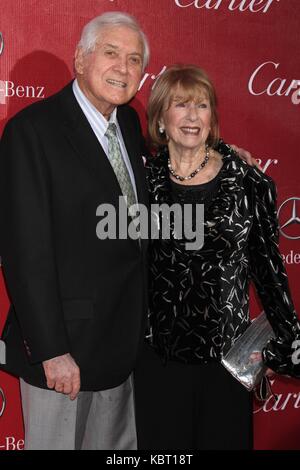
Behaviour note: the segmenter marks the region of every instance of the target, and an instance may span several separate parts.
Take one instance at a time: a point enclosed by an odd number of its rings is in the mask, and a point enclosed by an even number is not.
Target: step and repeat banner
[[[140,116],[145,132],[146,128],[145,109],[150,90],[157,76],[173,63],[194,63],[205,69],[214,81],[218,93],[221,134],[225,141],[236,144],[248,150],[261,161],[262,169],[276,181],[278,188],[278,208],[281,230],[281,249],[285,262],[297,311],[300,312],[300,292],[297,288],[300,260],[300,165],[299,161],[300,87],[300,0],[7,0],[1,0],[0,9],[0,133],[9,118],[24,107],[37,100],[42,100],[60,89],[73,78],[73,54],[83,25],[93,17],[107,11],[119,10],[135,15],[148,36],[151,47],[151,59],[141,82],[139,91],[133,103]],[[264,405],[254,404],[255,449],[300,449],[300,382],[276,377],[273,381],[274,392],[279,396],[276,402],[267,401]],[[0,372],[0,450],[21,450],[23,446],[23,429],[18,380]],[[0,332],[3,326],[9,306],[9,300],[3,280],[0,274]],[[262,309],[253,296],[252,315],[259,313]]]

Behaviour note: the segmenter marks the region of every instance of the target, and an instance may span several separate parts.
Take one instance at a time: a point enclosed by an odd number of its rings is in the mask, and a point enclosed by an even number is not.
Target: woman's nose
[[[192,121],[194,121],[198,119],[199,115],[198,111],[198,107],[194,105],[190,105],[188,108],[188,118]]]

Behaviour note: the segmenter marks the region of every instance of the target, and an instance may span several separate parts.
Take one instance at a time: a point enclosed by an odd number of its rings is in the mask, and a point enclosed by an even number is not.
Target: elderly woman
[[[277,373],[300,376],[300,366],[292,363],[292,342],[300,336],[300,329],[290,295],[286,274],[278,247],[278,229],[276,213],[276,190],[272,180],[255,167],[251,167],[237,157],[230,147],[219,139],[215,92],[212,83],[202,70],[194,66],[172,66],[159,78],[151,94],[148,112],[150,137],[158,149],[157,155],[148,162],[148,174],[151,202],[158,204],[204,204],[204,243],[201,249],[186,250],[185,238],[178,238],[171,220],[171,236],[168,240],[161,236],[150,242],[150,298],[149,331],[135,374],[136,414],[139,449],[252,449],[252,396],[220,363],[222,357],[249,325],[249,277],[253,279],[262,304],[276,336],[263,350],[263,360],[268,367]],[[190,223],[195,226],[195,212]]]

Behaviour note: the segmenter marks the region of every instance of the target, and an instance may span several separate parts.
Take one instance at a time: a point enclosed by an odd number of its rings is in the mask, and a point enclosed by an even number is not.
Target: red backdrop
[[[207,70],[215,83],[219,98],[219,109],[222,137],[228,142],[233,142],[249,150],[260,159],[266,172],[277,181],[279,196],[279,214],[282,232],[281,247],[285,260],[296,308],[300,311],[300,294],[296,287],[300,261],[300,209],[298,145],[300,90],[300,74],[298,57],[300,56],[300,0],[41,0],[1,0],[0,35],[0,132],[7,120],[19,110],[34,101],[48,96],[66,84],[73,76],[73,53],[83,25],[91,18],[105,11],[118,10],[129,12],[137,17],[148,36],[151,46],[151,60],[134,103],[141,117],[145,130],[145,105],[155,77],[168,65],[176,62],[195,63]],[[300,449],[300,396],[299,381],[275,378],[274,389],[279,396],[276,405],[267,402],[263,408],[255,407],[255,449]],[[0,449],[21,449],[23,434],[18,381],[0,372]],[[0,274],[0,332],[3,326],[9,303]],[[253,300],[252,305],[253,316],[261,310]]]

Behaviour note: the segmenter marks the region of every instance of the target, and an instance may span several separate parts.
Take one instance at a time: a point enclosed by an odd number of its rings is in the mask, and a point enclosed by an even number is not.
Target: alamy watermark
[[[171,236],[179,240],[184,240],[186,250],[197,250],[202,248],[204,241],[204,204],[182,204],[175,203],[171,205],[167,204],[151,204],[150,211],[147,206],[140,204],[131,205],[128,209],[126,196],[120,196],[118,211],[114,205],[106,203],[98,206],[96,211],[96,215],[101,218],[96,227],[96,235],[100,240],[109,239],[125,239],[130,238],[134,240],[143,239],[162,239],[166,240],[171,238]],[[128,214],[132,218],[128,224]]]

